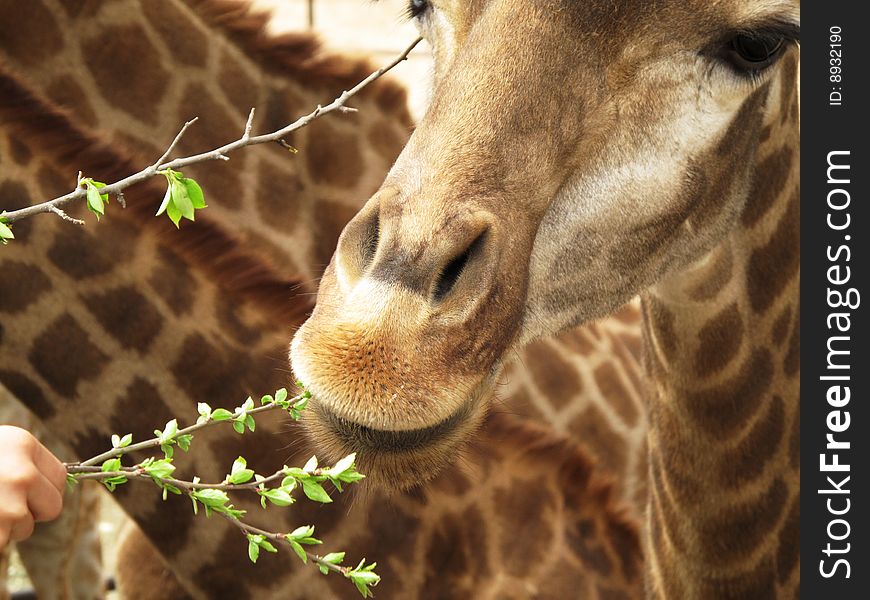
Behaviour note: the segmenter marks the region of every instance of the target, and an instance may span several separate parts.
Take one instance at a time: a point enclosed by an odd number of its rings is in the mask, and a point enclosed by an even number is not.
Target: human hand
[[[0,429],[0,548],[4,547],[10,540],[19,541],[26,539],[32,534],[35,521],[47,521],[58,517],[62,508],[66,477],[66,470],[61,462],[29,432],[17,427],[2,425]]]

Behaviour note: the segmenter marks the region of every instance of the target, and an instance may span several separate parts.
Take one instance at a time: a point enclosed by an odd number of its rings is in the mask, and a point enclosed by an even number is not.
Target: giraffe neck
[[[789,56],[771,84],[751,191],[737,228],[703,258],[658,284],[643,296],[646,361],[653,383],[649,407],[650,495],[648,503],[648,585],[660,598],[793,597],[798,584],[799,446],[799,113],[796,82],[797,56]]]

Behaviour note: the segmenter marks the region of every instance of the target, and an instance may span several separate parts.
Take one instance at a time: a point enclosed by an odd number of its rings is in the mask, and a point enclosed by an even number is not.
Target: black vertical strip
[[[870,534],[867,517],[870,507],[870,333],[867,314],[870,309],[870,288],[866,285],[870,258],[867,241],[870,236],[870,160],[870,101],[866,76],[870,71],[869,32],[863,3],[841,1],[804,3],[801,37],[802,200],[801,247],[802,265],[802,311],[801,552],[802,598],[870,599]]]

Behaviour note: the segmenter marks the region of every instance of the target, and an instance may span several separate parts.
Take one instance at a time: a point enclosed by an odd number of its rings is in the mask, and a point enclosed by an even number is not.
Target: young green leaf
[[[8,241],[14,239],[15,237],[11,229],[7,224],[0,220],[0,242],[4,245],[8,243]]]
[[[245,428],[245,426],[243,422],[235,421],[233,423],[233,428],[236,432],[240,434],[244,434]]]
[[[105,213],[104,202],[96,187],[89,183],[86,186],[87,192],[86,190],[87,206],[97,217],[99,219]]]
[[[233,413],[226,409],[218,408],[213,411],[211,415],[212,419],[216,421],[221,421],[230,419],[232,417]]]
[[[186,189],[188,197],[190,198],[192,204],[195,209],[201,209],[206,207],[202,190],[196,181],[190,178],[183,178],[182,182]]]
[[[324,503],[331,503],[332,500],[328,494],[320,484],[313,480],[307,479],[302,481],[303,491],[308,498],[314,501]]]

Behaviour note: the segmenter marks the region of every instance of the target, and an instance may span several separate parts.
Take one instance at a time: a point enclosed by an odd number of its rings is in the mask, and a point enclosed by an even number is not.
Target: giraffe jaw
[[[357,453],[357,467],[375,486],[388,490],[404,490],[429,480],[455,461],[464,444],[472,438],[486,417],[493,388],[492,381],[488,377],[454,412],[440,422],[416,429],[398,430],[381,429],[361,424],[337,414],[317,399],[316,387],[313,391],[312,404],[302,421],[309,435],[328,460],[335,461],[351,453]]]

